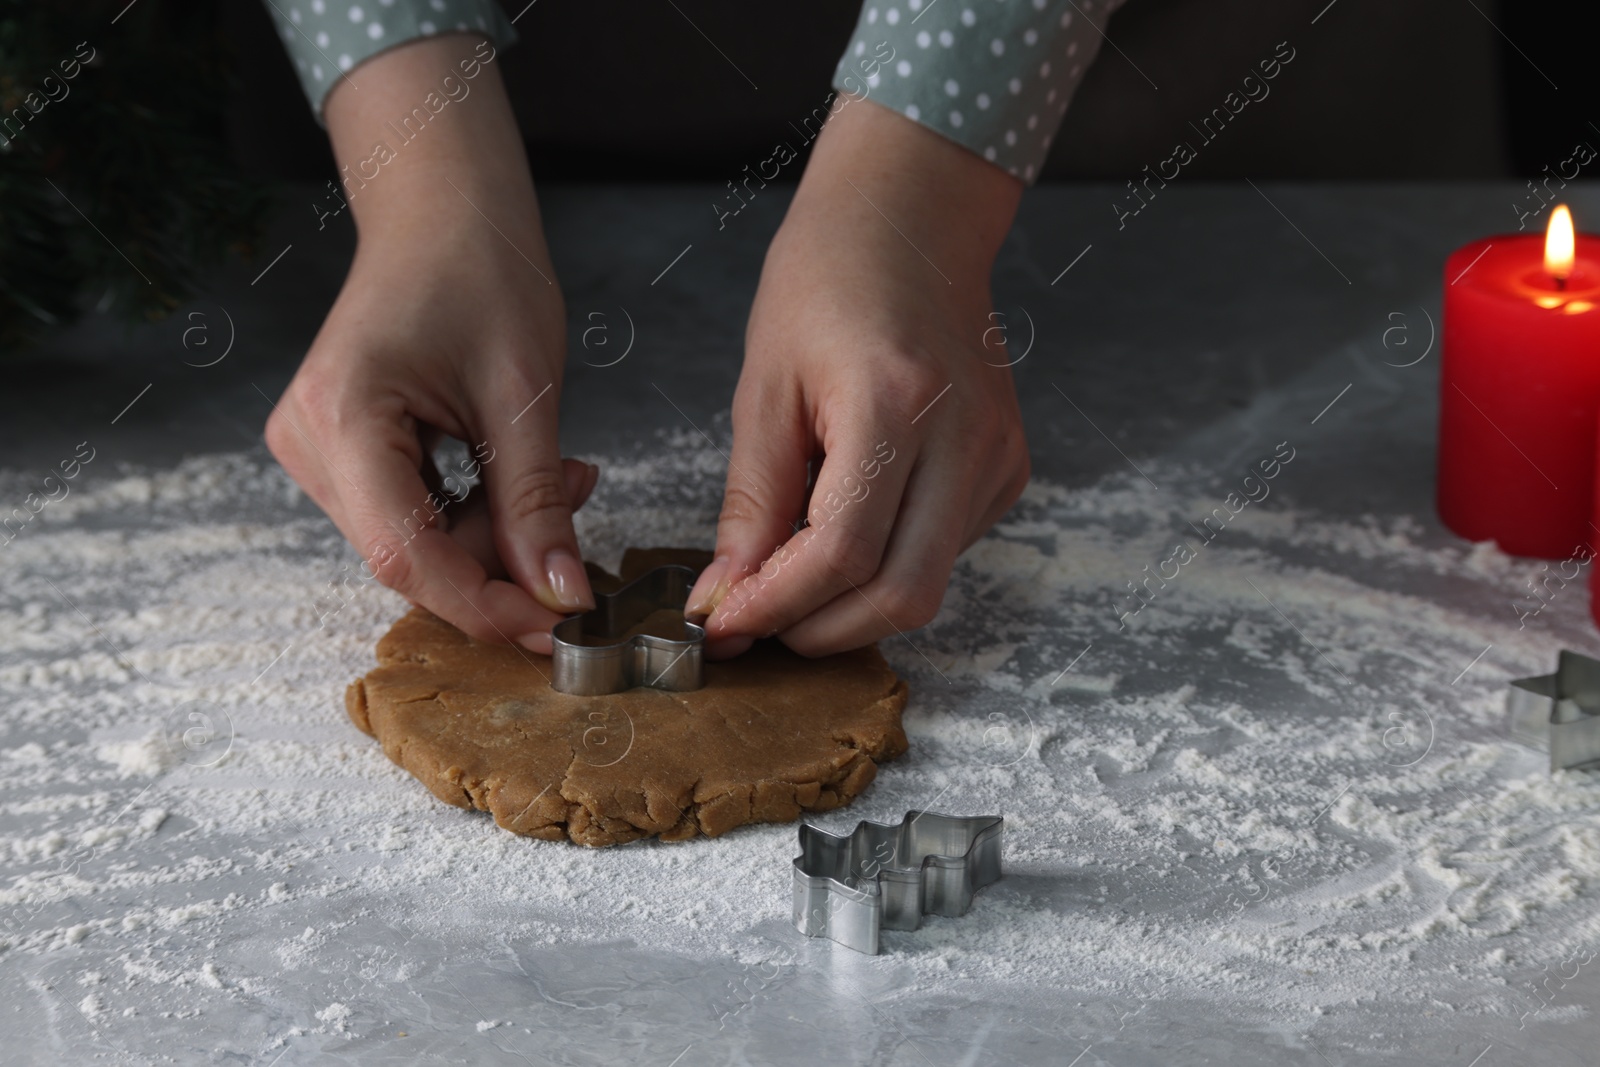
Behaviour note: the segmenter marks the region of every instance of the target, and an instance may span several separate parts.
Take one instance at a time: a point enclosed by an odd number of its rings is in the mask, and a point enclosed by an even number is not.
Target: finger
[[[731,637],[706,641],[703,647],[703,654],[706,659],[713,661],[730,659],[742,654],[754,644],[755,639],[749,636],[738,635]]]
[[[431,431],[421,433],[422,452],[421,475],[429,491],[440,492],[454,500],[463,500],[471,485],[454,472],[447,476],[440,471],[433,449],[440,435],[438,431]],[[597,483],[599,472],[598,466],[572,458],[562,458],[563,475],[568,495],[573,500],[572,511],[577,511],[588,498]],[[448,513],[453,520],[461,513],[453,507]]]
[[[703,619],[712,614],[734,585],[757,569],[793,532],[793,525],[804,505],[808,463],[815,449],[799,393],[784,396],[753,390],[736,394],[733,413],[734,435],[713,562],[704,569],[691,592],[684,614],[693,619]]]
[[[1005,478],[981,478],[974,487],[973,503],[967,514],[975,517],[967,526],[961,545],[962,553],[982,538],[1017,502],[1030,480],[1030,462],[1024,449],[1018,458],[1006,466],[1009,472]]]
[[[919,464],[912,473],[881,569],[870,581],[844,592],[779,635],[786,645],[805,656],[821,656],[863,646],[891,634],[903,635],[932,621],[940,606],[956,559],[964,544],[966,525],[961,519],[952,520],[970,498],[962,482],[946,481],[947,465],[929,461]]]
[[[453,472],[447,476],[440,470],[435,452],[441,433],[429,427],[419,426],[420,460],[419,474],[428,492],[438,494],[446,500],[446,510],[439,521],[440,529],[451,529],[458,508],[452,506],[461,501],[470,490]]]
[[[419,471],[415,444],[404,441],[402,429],[389,423],[369,423],[355,427],[346,445],[331,450],[341,458],[339,504],[333,516],[347,538],[361,551],[377,579],[477,639],[499,643],[514,641],[537,651],[549,651],[549,629],[561,616],[546,609],[515,584],[490,578],[481,564],[441,528],[440,520],[448,498],[428,490]]]
[[[571,507],[574,512],[582,508],[589,498],[597,484],[600,473],[598,465],[566,457],[563,461],[563,470],[569,497],[572,502]]]
[[[495,545],[486,494],[480,491],[471,493],[458,503],[451,503],[446,510],[449,536],[483,567],[488,577],[505,579],[510,577]]]
[[[900,453],[862,416],[846,423],[829,447],[806,513],[809,525],[786,542],[757,571],[734,588],[708,622],[708,634],[716,639],[737,634],[760,636],[785,630],[849,589],[867,584],[879,571],[912,466],[910,457]]]
[[[547,609],[562,615],[589,610],[595,604],[571,522],[577,496],[569,482],[569,471],[559,454],[553,398],[543,399],[546,409],[532,411],[532,402],[506,403],[506,396],[516,397],[520,388],[503,390],[478,410],[492,414],[480,420],[480,428],[492,449],[482,466],[495,545],[513,578]],[[525,393],[537,404],[544,393],[533,388]]]
[[[479,491],[448,504],[444,514],[449,535],[482,566],[490,578],[508,578],[509,573],[496,547],[486,492]],[[573,459],[563,459],[563,468],[568,494],[574,501],[574,510],[581,507],[592,491],[599,473],[597,466]]]

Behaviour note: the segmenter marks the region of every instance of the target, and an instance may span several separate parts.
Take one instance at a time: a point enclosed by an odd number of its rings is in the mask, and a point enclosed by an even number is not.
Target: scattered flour
[[[347,1032],[349,1022],[353,1014],[352,1009],[343,1003],[335,1002],[316,1012],[316,1018],[325,1024],[334,1032]]]
[[[161,774],[172,764],[171,754],[164,738],[157,734],[150,734],[143,738],[105,743],[96,748],[94,754],[97,759],[113,764],[121,775],[134,775],[153,776]]]
[[[1552,648],[1591,640],[1580,596],[1558,601],[1521,631],[1513,608],[1530,569],[1488,548],[1450,542],[1405,519],[1332,520],[1291,506],[1292,468],[1272,502],[1245,512],[1123,627],[1124,583],[1161,558],[1217,494],[1190,471],[1166,469],[1161,484],[1196,484],[1192,493],[1159,495],[1137,477],[1073,489],[1037,482],[996,531],[965,554],[938,619],[883,648],[914,689],[905,721],[913,746],[853,808],[818,820],[833,831],[921,806],[1006,814],[1009,873],[962,921],[932,919],[917,933],[889,933],[875,966],[899,968],[908,997],[959,979],[1119,998],[1132,1010],[1159,997],[1206,1001],[1218,1011],[1312,1017],[1376,999],[1417,1010],[1558,1017],[1565,1008],[1534,996],[1533,977],[1600,937],[1600,778],[1546,772],[1539,756],[1500,736],[1500,693],[1507,677],[1548,669]],[[619,944],[701,959],[746,960],[787,921],[793,827],[750,827],[718,840],[594,850],[520,839],[434,800],[346,721],[340,695],[404,605],[395,593],[368,585],[320,629],[318,604],[354,554],[262,454],[205,457],[84,486],[3,550],[0,669],[1,957],[70,958],[95,990],[75,1005],[96,1026],[127,1015],[166,1017],[305,996],[323,1034],[353,1034],[363,990],[409,987],[448,953],[492,955],[500,945]],[[641,528],[661,543],[710,544],[722,459],[689,434],[669,437],[649,457],[610,462],[578,528],[592,555],[612,565]],[[181,1009],[155,991],[184,989]]]

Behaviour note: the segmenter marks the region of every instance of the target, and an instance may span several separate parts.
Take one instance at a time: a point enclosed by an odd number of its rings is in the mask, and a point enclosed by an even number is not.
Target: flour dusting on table
[[[1274,497],[1239,514],[1132,617],[1129,582],[1141,583],[1227,492],[1189,470],[1148,468],[1167,493],[1132,475],[1073,490],[1036,482],[1009,518],[964,556],[938,620],[882,647],[913,689],[905,720],[912,746],[853,807],[819,820],[836,832],[864,817],[893,822],[910,807],[1006,816],[1006,880],[981,894],[968,916],[885,936],[885,954],[862,965],[893,970],[906,997],[971,980],[1014,984],[1019,994],[1117,1001],[1131,1014],[1151,999],[1198,1000],[1245,1017],[1299,1020],[1374,1002],[1420,1017],[1478,1013],[1551,1019],[1571,1011],[1533,985],[1600,938],[1600,776],[1548,773],[1542,755],[1504,740],[1501,707],[1506,678],[1550,669],[1554,648],[1590,640],[1577,586],[1519,631],[1515,608],[1537,566],[1434,536],[1405,521],[1338,522],[1292,506],[1294,468],[1285,469]],[[480,960],[537,944],[630,944],[641,951],[774,964],[792,976],[799,956],[836,951],[787,930],[793,826],[746,827],[718,840],[597,850],[520,839],[436,801],[345,719],[340,697],[405,604],[373,583],[333,601],[328,584],[354,571],[355,556],[263,454],[194,458],[169,471],[103,471],[0,549],[6,580],[0,595],[0,856],[0,960],[26,958],[53,976],[52,999],[98,1029],[143,1016],[197,1020],[222,1003],[309,997],[303,1032],[341,1039],[394,1020],[362,1015],[375,991],[398,990],[451,955]],[[578,527],[587,552],[612,565],[628,542],[710,545],[723,463],[696,435],[671,436],[647,457],[610,461]],[[486,1005],[478,1030],[520,1024]],[[1175,633],[1204,654],[1170,655]]]

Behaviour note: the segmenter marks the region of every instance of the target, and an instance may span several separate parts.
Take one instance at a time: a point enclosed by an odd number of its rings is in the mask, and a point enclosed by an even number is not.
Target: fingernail
[[[552,655],[553,651],[552,634],[547,631],[535,631],[521,636],[516,639],[517,644],[537,654],[544,655]]]
[[[555,548],[545,555],[544,582],[535,592],[535,598],[546,607],[554,611],[569,613],[592,610],[595,604],[583,565],[577,557],[565,549]]]
[[[731,561],[729,557],[723,556],[715,559],[700,575],[691,591],[684,613],[686,618],[693,620],[702,620],[710,616],[727,594],[729,589],[728,573]]]

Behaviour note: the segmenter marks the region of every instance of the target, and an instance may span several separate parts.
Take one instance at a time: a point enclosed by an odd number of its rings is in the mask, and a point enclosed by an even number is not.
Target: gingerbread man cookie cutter
[[[976,892],[1002,877],[1002,816],[954,816],[911,810],[898,825],[862,821],[849,836],[838,837],[805,823],[798,828],[801,853],[793,862],[793,919],[798,931],[810,937],[825,937],[865,954],[878,954],[881,929],[915,930],[925,913],[958,918],[969,910]]]
[[[552,629],[553,657],[552,688],[562,693],[588,696],[615,693],[643,685],[669,691],[692,691],[702,686],[704,628],[684,620],[682,639],[628,633],[659,609],[682,610],[698,574],[690,567],[668,564],[648,571],[611,593],[597,593],[595,609],[563,620]]]
[[[1572,769],[1600,770],[1600,660],[1567,650],[1561,650],[1555,673],[1513,680],[1508,688],[1506,702],[1510,731],[1513,738],[1536,747],[1548,747],[1551,770]]]

